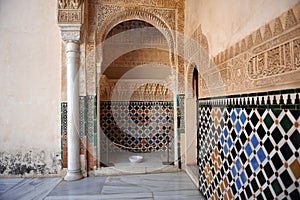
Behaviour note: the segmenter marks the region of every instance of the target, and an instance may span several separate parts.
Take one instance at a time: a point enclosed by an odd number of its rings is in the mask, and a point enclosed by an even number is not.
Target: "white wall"
[[[203,33],[207,36],[210,49],[210,53],[214,56],[228,47],[232,45],[260,27],[278,16],[296,4],[300,0],[186,0],[185,11],[185,33],[190,36],[196,28],[201,24]]]
[[[56,1],[26,0],[27,1],[15,0],[0,0],[0,89],[1,93],[0,106],[0,152],[13,152],[17,151],[24,152],[29,150],[38,151],[44,151],[47,153],[60,151],[60,39],[59,31],[56,21]]]

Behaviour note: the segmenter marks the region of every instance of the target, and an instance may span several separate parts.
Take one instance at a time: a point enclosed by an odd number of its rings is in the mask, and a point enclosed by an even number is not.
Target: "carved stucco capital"
[[[63,41],[67,42],[69,41],[78,42],[80,41],[81,29],[81,24],[63,24],[65,25],[60,24],[59,26],[61,30],[61,36]]]

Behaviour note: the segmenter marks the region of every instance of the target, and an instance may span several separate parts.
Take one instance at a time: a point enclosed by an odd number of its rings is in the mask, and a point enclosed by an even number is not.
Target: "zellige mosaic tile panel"
[[[209,199],[300,199],[300,160],[299,156],[300,150],[300,110],[295,108],[299,105],[295,104],[288,106],[287,101],[283,101],[281,105],[271,108],[270,104],[254,107],[240,106],[237,104],[227,106],[221,105],[204,105],[199,102],[199,149],[200,191]],[[214,99],[219,102],[228,102],[228,100],[222,99]],[[294,103],[298,101],[295,97]],[[240,100],[234,99],[237,103]],[[288,94],[287,96],[297,96]]]

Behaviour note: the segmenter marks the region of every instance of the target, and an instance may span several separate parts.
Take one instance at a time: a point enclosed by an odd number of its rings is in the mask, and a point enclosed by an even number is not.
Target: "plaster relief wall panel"
[[[198,27],[201,23],[204,34],[208,35],[208,39],[211,50],[211,54],[214,56],[221,51],[232,45],[261,26],[267,23],[292,7],[299,1],[295,0],[275,1],[277,0],[249,0],[243,1],[231,0],[227,1],[215,0],[210,1],[200,0],[187,0],[185,7],[185,34],[192,35],[197,26]]]
[[[57,164],[55,160],[60,151],[60,118],[60,46],[60,38],[56,20],[56,1],[42,2],[37,0],[23,1],[12,0],[12,1],[0,1],[0,35],[1,39],[0,48],[0,88],[2,95],[0,102],[0,139],[1,143],[0,152],[0,163],[6,165],[10,162],[10,166],[15,169],[1,170],[1,174],[12,175],[28,174],[32,173],[39,174],[56,173],[55,165]],[[17,162],[21,163],[23,168],[15,163]],[[43,167],[38,170],[38,165]]]

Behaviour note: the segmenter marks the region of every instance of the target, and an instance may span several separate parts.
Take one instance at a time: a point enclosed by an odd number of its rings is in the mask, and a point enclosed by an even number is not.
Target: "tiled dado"
[[[227,98],[203,99],[199,100],[199,149],[200,191],[209,199],[300,199],[300,159],[299,155],[300,151],[300,127],[299,90],[286,90],[266,93],[255,94],[251,94],[244,96],[231,96]]]
[[[118,102],[102,101],[100,104],[100,124],[103,132],[114,145],[114,147],[110,147],[109,151],[117,152],[123,150],[134,152],[164,151],[172,146],[174,134],[173,133],[173,102],[167,101],[144,101]]]
[[[96,125],[97,125],[96,109],[97,105],[96,96],[80,96],[79,101],[79,121],[80,143],[80,154],[85,155],[86,161],[91,168],[96,164],[97,133],[97,129]],[[67,154],[68,150],[67,143],[67,102],[62,102],[61,105],[61,155],[63,163],[63,167],[67,168]]]

